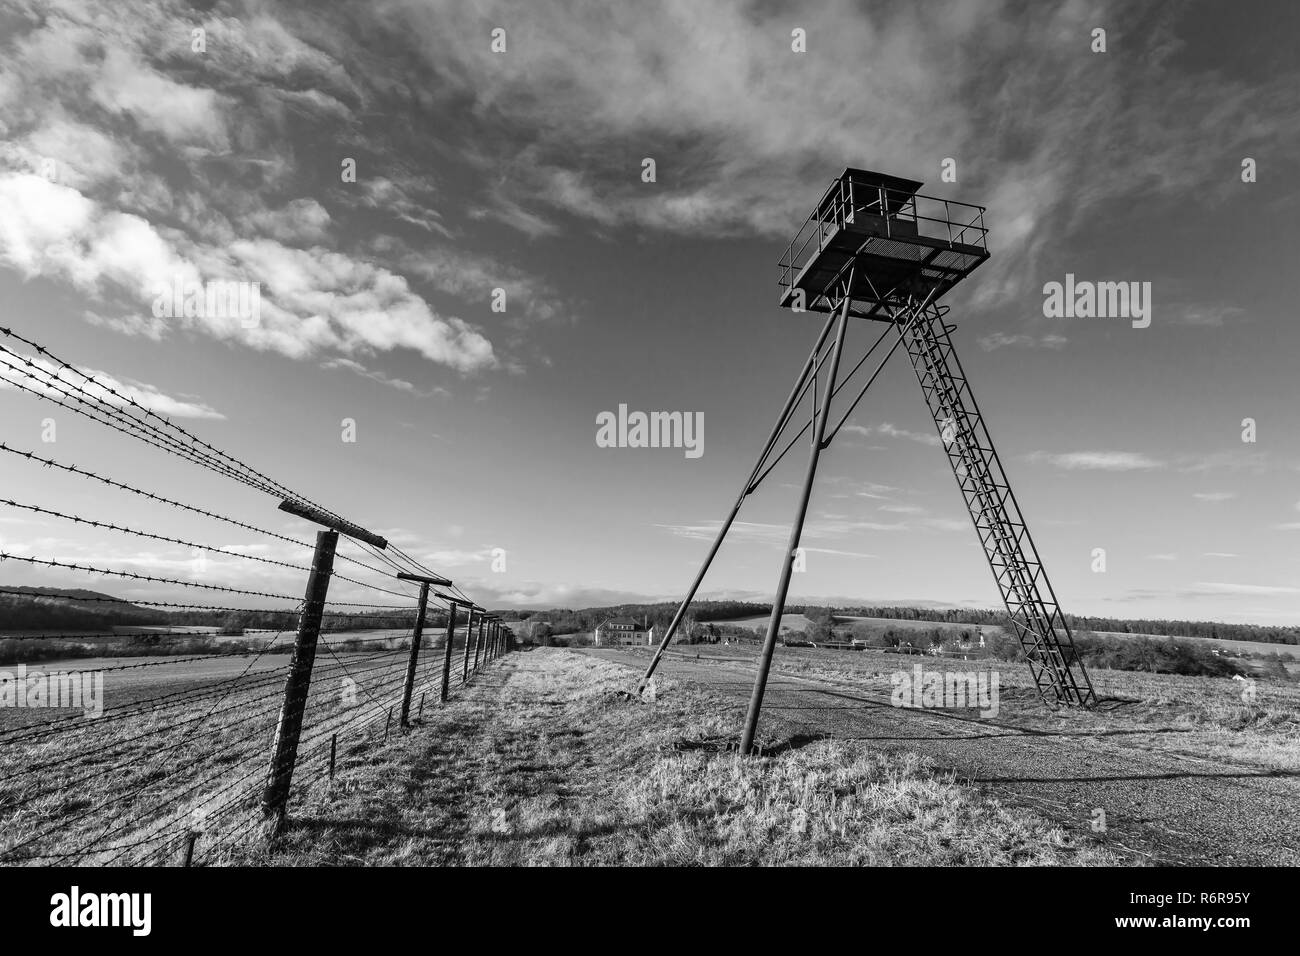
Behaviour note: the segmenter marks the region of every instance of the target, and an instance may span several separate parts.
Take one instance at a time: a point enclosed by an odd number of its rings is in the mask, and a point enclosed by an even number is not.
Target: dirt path
[[[1001,801],[1035,808],[1077,836],[1091,835],[1111,848],[1154,864],[1300,865],[1300,781],[1294,771],[1273,772],[1166,750],[1154,737],[1168,729],[1121,726],[1103,731],[1043,732],[951,713],[892,707],[887,693],[834,681],[784,675],[774,668],[767,688],[761,733],[792,745],[821,736],[870,741],[884,748],[913,751],[929,757],[964,782]],[[711,693],[744,702],[752,689],[753,664],[689,659],[669,654],[660,666],[663,675],[705,686]],[[605,649],[584,652],[642,671],[646,658],[625,651]],[[1104,814],[1105,832],[1095,831],[1100,811]]]

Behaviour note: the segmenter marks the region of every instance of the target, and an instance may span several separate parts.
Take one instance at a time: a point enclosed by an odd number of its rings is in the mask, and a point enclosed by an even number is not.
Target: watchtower
[[[1050,706],[1094,705],[1096,696],[951,341],[955,327],[944,321],[949,309],[938,301],[989,257],[983,207],[919,194],[922,182],[849,167],[830,184],[780,259],[779,305],[798,313],[826,313],[827,319],[758,460],[642,679],[642,686],[652,675],[746,498],[811,427],[814,431],[804,480],[778,585],[741,743],[741,753],[750,752],[818,462],[892,354],[902,345],[907,353],[1042,700]],[[883,330],[847,375],[839,376],[847,329],[852,317],[883,324]],[[894,340],[842,414],[834,400],[887,338]],[[777,452],[806,394],[812,411],[800,430]]]

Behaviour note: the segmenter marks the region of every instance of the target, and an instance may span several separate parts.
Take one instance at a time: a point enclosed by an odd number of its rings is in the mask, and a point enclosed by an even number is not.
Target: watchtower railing
[[[868,216],[883,230],[885,237],[908,242],[919,238],[946,243],[950,248],[960,245],[987,251],[983,206],[919,194],[855,180],[850,176],[842,176],[828,187],[815,208],[788,246],[779,263],[781,288],[790,287],[809,260],[824,249],[827,241],[847,225],[862,224]]]

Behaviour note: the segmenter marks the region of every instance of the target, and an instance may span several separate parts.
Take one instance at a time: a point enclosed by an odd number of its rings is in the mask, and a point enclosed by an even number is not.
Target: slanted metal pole
[[[322,618],[338,540],[338,531],[318,531],[314,557],[286,682],[272,749],[272,755],[262,799],[263,812],[267,822],[267,837],[274,839],[283,827],[292,778]]]
[[[451,601],[449,607],[449,613],[446,636],[440,695],[440,701],[445,704],[448,699],[450,676],[457,609],[457,602]]]
[[[469,607],[468,612],[463,661],[462,683],[468,681],[470,650],[474,624],[475,608]]]
[[[425,581],[420,588],[417,612],[405,678],[400,712],[399,727],[409,728],[409,711],[416,678],[418,658],[426,615],[429,584]]]
[[[739,752],[745,756],[752,752],[760,712],[778,632],[791,580],[793,565],[809,503],[820,454],[822,450],[832,395],[835,384],[847,326],[853,275],[851,270],[844,290],[835,342],[824,388],[824,397],[817,415],[815,431],[803,485],[783,563],[772,612],[745,721]]]
[[[745,500],[754,489],[753,483],[784,430],[797,403],[802,396],[810,373],[835,320],[833,313],[827,320],[791,391],[755,465],[743,485],[739,495],[719,530],[694,580],[674,616],[638,685],[638,691],[644,690],[694,598]]]

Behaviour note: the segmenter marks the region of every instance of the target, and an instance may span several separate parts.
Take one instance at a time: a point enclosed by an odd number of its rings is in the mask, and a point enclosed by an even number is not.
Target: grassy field
[[[384,733],[387,716],[399,698],[407,653],[385,645],[347,653],[348,635],[333,635],[318,655],[291,811],[292,827],[273,854],[257,840],[258,807],[288,661],[286,655],[245,655],[194,661],[136,658],[72,660],[59,667],[105,672],[106,713],[97,720],[68,711],[0,711],[0,863],[148,864],[174,861],[188,829],[200,830],[199,863],[622,864],[1086,864],[1116,862],[1106,849],[1076,842],[1030,811],[994,803],[910,752],[879,752],[864,741],[821,740],[742,762],[726,747],[741,716],[734,703],[661,679],[653,702],[631,697],[628,669],[555,647],[508,655],[459,691],[445,709],[429,703],[412,731]],[[1300,686],[1260,680],[1246,702],[1243,681],[1105,670],[1091,672],[1102,702],[1094,712],[1055,715],[1038,704],[1026,665],[991,660],[945,661],[883,653],[782,647],[774,664],[778,672],[836,682],[888,696],[893,674],[917,665],[998,672],[1002,701],[999,724],[1035,729],[1176,728],[1187,733],[1153,735],[1154,745],[1285,772],[1300,769]],[[697,645],[671,651],[691,658],[753,662],[754,646]],[[424,651],[414,697],[436,692],[443,655]],[[326,780],[328,745],[338,733],[339,774]]]
[[[991,803],[913,756],[881,754],[853,741],[820,741],[760,759],[741,760],[721,744],[733,736],[738,713],[715,698],[663,680],[652,703],[628,695],[627,669],[556,647],[506,656],[448,708],[426,714],[426,723],[400,738],[349,753],[332,787],[315,789],[295,811],[295,822],[275,852],[239,853],[231,861],[250,864],[557,865],[906,865],[1107,864],[1116,860],[1106,849],[1074,843],[1040,816]]]
[[[1283,659],[1283,666],[1293,675],[1300,674],[1300,645],[1279,644],[1210,638],[1180,637],[1174,638],[1164,635],[1099,631],[1094,633],[1104,638],[1134,639],[1147,638],[1158,641],[1177,640],[1201,647],[1212,648],[1226,657],[1239,660],[1248,671],[1259,673],[1265,668],[1259,658],[1276,654]],[[912,632],[928,632],[938,629],[957,638],[963,631],[975,636],[982,635],[986,640],[1004,634],[1004,628],[997,625],[983,625],[838,615],[833,618],[837,627],[851,628],[860,635],[864,627],[869,635],[881,635],[891,630],[897,634]],[[765,633],[769,620],[768,616],[753,616],[713,622],[749,628],[761,637]],[[781,628],[805,633],[813,627],[812,622],[803,614],[787,614],[782,617]]]

